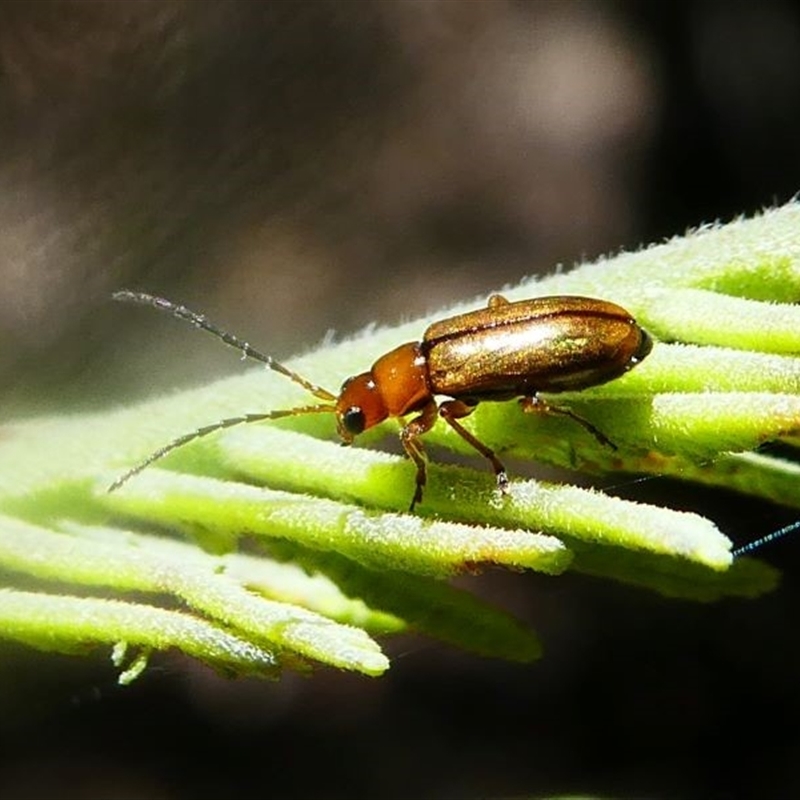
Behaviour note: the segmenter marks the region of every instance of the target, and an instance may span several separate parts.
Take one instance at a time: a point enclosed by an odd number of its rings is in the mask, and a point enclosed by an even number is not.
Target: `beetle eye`
[[[363,432],[365,428],[365,415],[361,408],[357,406],[352,406],[345,411],[342,415],[341,420],[342,427],[350,434],[354,436]]]
[[[631,366],[637,364],[651,352],[653,345],[652,339],[646,331],[640,329],[641,335],[641,341],[639,347],[631,360]]]

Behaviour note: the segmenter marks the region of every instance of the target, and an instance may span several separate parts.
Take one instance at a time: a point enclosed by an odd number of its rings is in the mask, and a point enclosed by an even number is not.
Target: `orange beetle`
[[[422,500],[427,475],[422,437],[441,416],[461,437],[491,463],[500,489],[505,491],[508,481],[505,468],[493,451],[462,426],[459,420],[469,415],[481,401],[505,401],[519,397],[524,410],[544,409],[571,417],[607,446],[615,447],[598,429],[569,409],[545,404],[536,394],[579,390],[611,381],[639,363],[651,350],[652,340],[625,309],[608,301],[576,296],[554,296],[511,302],[496,294],[489,299],[488,307],[432,323],[419,341],[406,343],[380,357],[368,371],[345,380],[338,396],[314,384],[186,307],[147,294],[124,291],[114,294],[116,300],[149,305],[186,320],[292,380],[323,403],[224,419],[183,435],[160,448],[113,483],[109,490],[114,490],[150,464],[175,449],[218,430],[241,424],[309,413],[334,413],[340,439],[349,445],[357,435],[391,417],[415,416],[401,427],[400,438],[405,451],[416,465],[416,487],[410,509]],[[436,395],[450,398],[437,403]]]

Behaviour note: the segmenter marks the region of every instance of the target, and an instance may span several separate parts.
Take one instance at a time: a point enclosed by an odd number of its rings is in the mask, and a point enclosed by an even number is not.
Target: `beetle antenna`
[[[309,381],[271,357],[262,353],[254,348],[247,342],[213,324],[205,315],[197,313],[182,305],[174,303],[164,298],[140,292],[123,290],[112,293],[112,298],[117,301],[150,306],[160,311],[167,312],[180,319],[187,321],[194,326],[211,334],[226,344],[241,351],[244,356],[263,363],[270,369],[283,375],[302,387],[320,400],[331,402],[336,401],[336,396],[323,388]]]
[[[199,428],[176,438],[152,453],[113,482],[107,489],[109,493],[114,491],[120,487],[151,464],[173,451],[193,441],[204,437],[217,431],[240,425],[291,416],[312,413],[323,413],[336,411],[334,405],[313,405],[261,413],[256,413],[227,418]]]
[[[800,521],[795,521],[762,537],[737,548],[732,551],[732,556],[736,558],[758,549],[762,546],[785,536],[800,528]]]

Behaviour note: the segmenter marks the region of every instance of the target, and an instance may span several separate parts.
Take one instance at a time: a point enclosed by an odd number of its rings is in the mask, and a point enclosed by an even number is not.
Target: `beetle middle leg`
[[[553,413],[568,417],[577,423],[594,436],[599,443],[616,451],[619,448],[595,426],[590,422],[568,408],[561,406],[552,405],[543,400],[535,395],[521,398],[520,405],[525,413]]]
[[[457,421],[471,414],[475,407],[459,400],[443,401],[438,410],[440,416],[469,444],[482,455],[489,460],[495,473],[498,489],[505,494],[508,488],[508,479],[505,467],[497,457],[493,450],[484,444]]]

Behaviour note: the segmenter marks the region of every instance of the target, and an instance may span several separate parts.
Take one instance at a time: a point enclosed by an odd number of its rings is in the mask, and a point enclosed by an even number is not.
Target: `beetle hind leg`
[[[491,464],[495,474],[498,488],[503,494],[507,493],[508,487],[508,477],[505,467],[493,450],[484,444],[457,421],[471,414],[475,407],[459,400],[450,400],[442,403],[439,407],[439,414],[453,429],[463,439],[488,460]]]
[[[529,413],[549,413],[558,414],[568,417],[579,424],[597,440],[601,444],[610,448],[615,451],[619,448],[595,426],[590,422],[567,407],[552,405],[534,395],[528,397],[524,397],[520,400],[520,404],[524,412]]]
[[[509,304],[509,302],[503,295],[497,294],[492,294],[488,299],[487,307],[490,309],[494,309]]]

